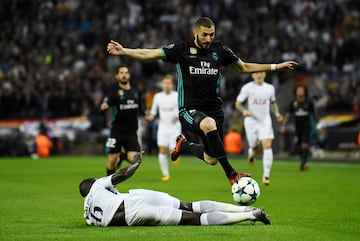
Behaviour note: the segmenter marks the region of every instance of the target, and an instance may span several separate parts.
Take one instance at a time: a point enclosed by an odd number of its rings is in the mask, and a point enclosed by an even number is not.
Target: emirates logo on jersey
[[[189,66],[189,73],[193,75],[217,75],[219,71],[217,68],[213,68],[211,67],[211,63],[206,61],[200,61],[200,63],[201,67],[199,68],[193,66]]]

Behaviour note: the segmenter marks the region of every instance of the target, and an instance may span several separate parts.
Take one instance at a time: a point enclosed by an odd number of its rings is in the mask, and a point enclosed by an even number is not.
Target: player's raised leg
[[[251,176],[246,173],[239,173],[233,168],[228,160],[221,137],[220,137],[216,122],[213,118],[207,116],[200,120],[199,128],[205,133],[206,139],[204,140],[205,144],[205,153],[208,155],[205,155],[205,162],[214,165],[219,161],[230,183],[232,184],[240,178],[246,176]]]

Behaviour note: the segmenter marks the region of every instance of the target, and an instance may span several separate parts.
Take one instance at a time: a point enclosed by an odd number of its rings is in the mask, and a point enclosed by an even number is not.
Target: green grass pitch
[[[260,160],[251,168],[242,157],[231,157],[231,162],[236,169],[250,173],[259,182],[261,189],[261,197],[254,205],[265,209],[271,216],[273,225],[267,226],[257,222],[253,227],[250,223],[222,226],[184,226],[162,227],[87,227],[83,218],[83,201],[78,192],[78,184],[84,178],[101,176],[105,173],[106,157],[105,156],[54,157],[47,159],[13,158],[0,158],[0,240],[47,240],[84,240],[88,241],[111,240],[181,241],[202,240],[226,241],[233,240],[257,240],[261,241],[274,240],[278,241],[301,240],[323,241],[340,240],[360,240],[360,164],[322,163],[311,162],[309,171],[300,173],[298,161],[274,161],[270,186],[260,185],[261,179],[262,165]],[[229,184],[220,166],[208,166],[192,157],[182,157],[181,162],[177,167],[170,164],[171,180],[167,182],[160,182],[160,173],[156,156],[144,155],[142,165],[132,178],[117,186],[120,191],[125,191],[131,188],[146,188],[164,191],[187,201],[208,199],[233,203]]]

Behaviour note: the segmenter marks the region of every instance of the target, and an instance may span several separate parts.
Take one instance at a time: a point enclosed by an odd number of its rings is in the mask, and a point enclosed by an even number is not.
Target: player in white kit
[[[275,90],[274,86],[268,83],[264,82],[266,75],[264,71],[250,74],[253,80],[242,87],[239,94],[236,99],[236,107],[244,116],[244,126],[249,147],[248,156],[249,164],[253,165],[255,161],[254,156],[260,141],[263,149],[263,155],[262,159],[263,163],[263,184],[268,185],[270,184],[270,174],[273,161],[272,141],[274,137],[274,132],[273,130],[270,112],[270,105],[275,115],[278,122],[282,122],[283,118],[279,111],[275,96]],[[245,106],[245,101],[247,105]]]
[[[101,226],[117,226],[184,225],[212,225],[231,224],[249,220],[254,223],[259,221],[267,225],[271,223],[269,217],[262,208],[257,208],[249,206],[240,206],[219,202],[206,200],[193,202],[184,202],[166,193],[151,190],[141,189],[133,189],[126,193],[122,193],[118,192],[115,186],[132,176],[142,162],[140,152],[134,158],[132,164],[122,169],[116,173],[99,179],[93,178],[84,179],[79,185],[80,193],[84,198],[84,217],[88,225]]]
[[[176,144],[176,139],[181,133],[181,125],[179,121],[178,110],[178,96],[177,92],[173,90],[173,79],[171,75],[165,75],[162,81],[162,91],[155,94],[150,112],[145,118],[149,121],[153,121],[155,117],[159,113],[159,122],[157,134],[157,143],[159,150],[158,158],[159,164],[162,174],[161,181],[168,181],[170,177],[168,162],[168,156],[171,150],[175,148]],[[173,162],[173,164],[177,164],[179,162]]]

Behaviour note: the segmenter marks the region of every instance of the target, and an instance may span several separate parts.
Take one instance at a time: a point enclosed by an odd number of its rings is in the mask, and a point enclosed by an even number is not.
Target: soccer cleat
[[[177,137],[176,142],[175,151],[174,149],[171,153],[171,159],[173,162],[177,161],[177,160],[182,153],[181,146],[183,143],[187,142],[187,140],[184,135],[181,134]]]
[[[248,157],[248,162],[249,166],[253,166],[254,165],[256,160],[254,156],[250,157]]]
[[[263,177],[262,181],[264,185],[270,185],[270,181],[268,177]]]
[[[309,168],[309,166],[305,164],[303,165],[301,165],[300,168],[301,171],[307,171]]]
[[[270,215],[266,214],[263,208],[257,208],[257,209],[253,211],[253,215],[255,216],[255,220],[254,218],[252,221],[254,225],[256,221],[259,221],[265,224],[266,225],[271,225]]]
[[[179,157],[174,161],[172,161],[172,164],[176,166],[177,165],[180,163],[181,158]]]
[[[229,181],[231,185],[233,184],[241,178],[244,177],[251,177],[251,175],[247,173],[240,173],[236,171],[233,171],[230,178],[229,177]]]
[[[170,180],[170,176],[168,175],[164,176],[161,178],[161,181],[169,181]]]

